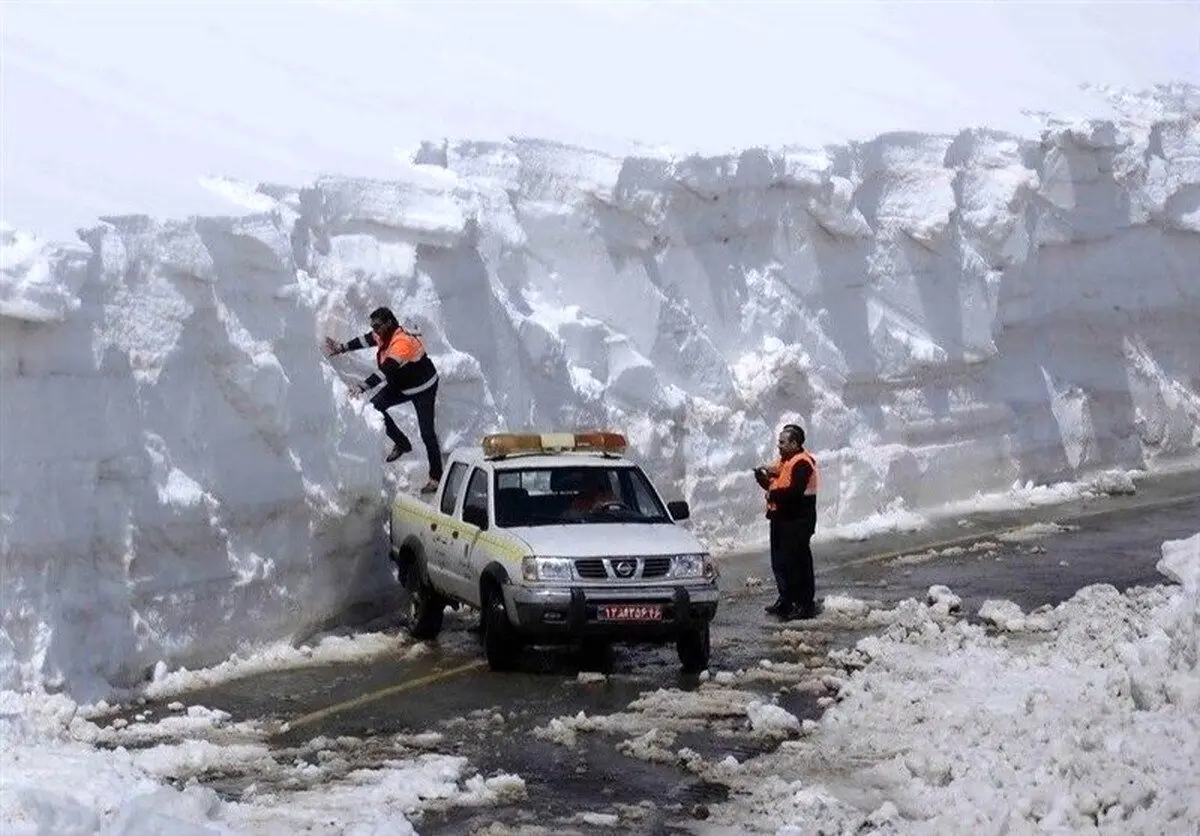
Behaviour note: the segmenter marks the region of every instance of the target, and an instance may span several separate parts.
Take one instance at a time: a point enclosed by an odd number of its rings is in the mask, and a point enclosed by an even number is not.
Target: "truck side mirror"
[[[688,519],[690,515],[690,510],[687,501],[682,500],[672,501],[667,503],[667,509],[669,514],[673,520],[678,521]]]

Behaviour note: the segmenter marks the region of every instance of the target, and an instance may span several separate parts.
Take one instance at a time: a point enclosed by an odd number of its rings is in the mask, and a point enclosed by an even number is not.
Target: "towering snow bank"
[[[241,642],[285,634],[330,613],[385,580],[378,544],[381,469],[373,432],[350,407],[317,357],[312,305],[302,302],[285,225],[268,219],[208,220],[162,226],[137,217],[113,221],[87,234],[87,248],[51,249],[10,230],[3,231],[4,283],[0,313],[0,452],[0,565],[4,600],[0,637],[0,686],[68,683],[83,693],[141,679],[145,668],[163,658],[192,665],[219,661]]]
[[[444,447],[472,444],[489,428],[613,426],[629,432],[636,452],[663,487],[694,502],[697,526],[717,543],[762,536],[760,497],[748,473],[770,453],[778,423],[798,417],[823,465],[822,525],[849,523],[898,504],[914,511],[1021,481],[1073,478],[1099,468],[1137,468],[1196,453],[1200,438],[1200,124],[1194,111],[1153,120],[1053,126],[1037,142],[977,129],[950,136],[899,134],[821,151],[751,149],[727,157],[615,157],[538,141],[426,145],[393,182],[327,177],[306,188],[219,186],[252,210],[248,216],[158,224],[145,218],[108,219],[74,248],[52,248],[5,229],[0,315],[4,607],[0,684],[98,674],[109,681],[127,680],[158,659],[203,662],[243,641],[278,636],[366,591],[383,576],[378,550],[384,441],[374,411],[348,399],[338,376],[367,370],[367,357],[322,359],[320,336],[358,334],[371,307],[389,303],[424,333],[443,375],[438,416]],[[423,478],[419,444],[400,479]],[[115,626],[123,642],[88,644]]]

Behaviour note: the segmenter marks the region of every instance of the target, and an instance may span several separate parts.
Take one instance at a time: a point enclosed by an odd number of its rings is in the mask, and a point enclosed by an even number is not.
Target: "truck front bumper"
[[[506,608],[514,628],[526,639],[547,642],[569,642],[581,638],[599,638],[614,641],[667,641],[713,620],[718,607],[719,593],[716,584],[698,582],[692,585],[628,587],[624,588],[579,586],[563,587],[528,587],[509,584],[504,587]],[[608,618],[605,613],[613,605],[630,605],[637,610],[654,612],[656,617]]]

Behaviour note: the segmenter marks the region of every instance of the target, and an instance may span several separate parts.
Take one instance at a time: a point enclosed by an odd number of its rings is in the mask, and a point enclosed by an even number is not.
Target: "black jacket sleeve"
[[[342,344],[340,353],[360,350],[376,346],[376,338],[374,332],[372,331],[350,340]],[[383,379],[379,374],[373,373],[363,382],[366,388],[373,388],[381,383]]]
[[[374,332],[369,332],[361,336],[356,337],[343,344],[342,349],[342,353],[346,352],[359,350],[370,347],[374,347],[376,345]]]

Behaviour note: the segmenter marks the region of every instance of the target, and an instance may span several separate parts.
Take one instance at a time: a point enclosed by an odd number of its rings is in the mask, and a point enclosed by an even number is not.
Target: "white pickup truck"
[[[493,671],[513,668],[523,646],[533,644],[674,642],[683,670],[694,673],[708,667],[711,623],[718,608],[718,572],[710,556],[688,529],[676,524],[690,515],[686,501],[665,502],[641,468],[625,457],[626,439],[616,432],[486,435],[479,449],[459,450],[450,456],[437,492],[426,500],[400,493],[391,510],[390,549],[400,582],[409,594],[409,631],[415,639],[433,639],[441,630],[446,606],[464,604],[479,610],[486,657]]]

